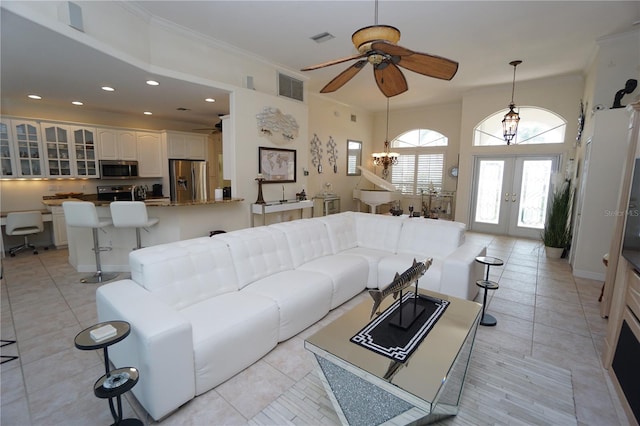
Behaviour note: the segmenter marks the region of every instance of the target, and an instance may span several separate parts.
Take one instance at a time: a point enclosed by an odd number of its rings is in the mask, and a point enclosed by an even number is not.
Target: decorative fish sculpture
[[[383,289],[369,290],[369,294],[373,297],[374,302],[371,314],[372,318],[385,298],[392,293],[395,300],[401,291],[409,286],[423,276],[431,265],[433,260],[432,258],[428,258],[423,262],[418,262],[414,258],[413,265],[401,274],[396,273],[393,282]]]

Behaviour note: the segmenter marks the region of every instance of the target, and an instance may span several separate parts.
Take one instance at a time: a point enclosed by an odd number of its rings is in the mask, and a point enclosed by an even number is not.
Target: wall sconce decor
[[[322,144],[317,134],[315,134],[310,143],[310,151],[312,158],[312,165],[317,169],[318,173],[322,173],[322,167],[321,163],[322,157]]]
[[[332,165],[334,173],[337,173],[337,147],[335,142],[331,136],[330,135],[328,143],[327,144],[327,151],[329,164]]]

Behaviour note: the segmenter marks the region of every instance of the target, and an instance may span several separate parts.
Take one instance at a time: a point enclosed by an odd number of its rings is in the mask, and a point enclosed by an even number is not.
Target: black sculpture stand
[[[420,316],[425,310],[425,308],[417,305],[418,295],[418,282],[416,279],[415,292],[412,302],[404,303],[403,300],[403,293],[400,289],[399,301],[400,300],[398,308],[394,314],[392,314],[389,324],[392,326],[405,330],[409,329],[411,326]]]

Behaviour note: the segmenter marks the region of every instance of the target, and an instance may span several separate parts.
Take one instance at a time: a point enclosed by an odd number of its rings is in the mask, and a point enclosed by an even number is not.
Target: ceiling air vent
[[[279,95],[300,101],[303,101],[303,82],[299,80],[281,73],[278,73],[278,91]]]

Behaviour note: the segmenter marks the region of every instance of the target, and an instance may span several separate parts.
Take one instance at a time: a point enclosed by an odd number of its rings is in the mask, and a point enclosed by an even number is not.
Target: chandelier
[[[389,166],[397,165],[398,161],[399,154],[394,152],[389,152],[389,143],[388,139],[389,127],[389,98],[387,98],[386,123],[386,136],[384,144],[384,152],[374,153],[372,154],[374,166],[382,166],[383,168],[382,172],[383,178],[387,179],[388,175],[388,170]]]
[[[518,113],[514,111],[515,106],[514,101],[516,67],[523,62],[520,60],[515,60],[509,63],[509,64],[514,67],[512,90],[511,102],[509,105],[510,110],[504,117],[502,121],[504,138],[509,146],[515,137],[517,133],[518,124],[520,120],[520,117]]]

